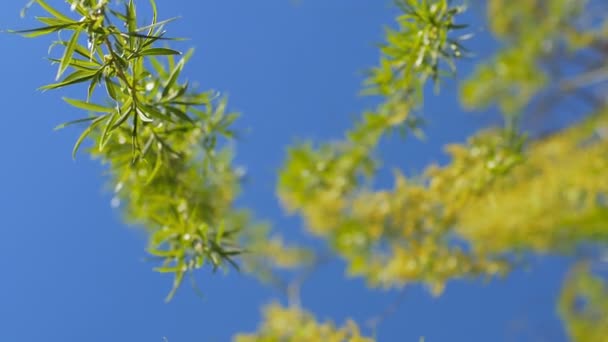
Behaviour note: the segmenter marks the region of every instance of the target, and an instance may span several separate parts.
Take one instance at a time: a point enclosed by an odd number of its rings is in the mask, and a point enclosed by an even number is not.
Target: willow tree
[[[74,157],[85,140],[93,142],[87,152],[108,166],[117,201],[121,201],[125,219],[148,231],[147,252],[158,260],[156,271],[175,275],[169,299],[179,287],[185,275],[203,267],[238,267],[286,291],[290,306],[269,305],[259,332],[236,336],[235,341],[370,341],[352,321],[338,327],[330,322],[319,322],[301,306],[297,293],[306,272],[329,256],[346,260],[348,276],[365,278],[371,289],[401,287],[415,283],[426,284],[433,295],[440,295],[451,279],[503,276],[523,265],[533,255],[566,255],[576,260],[557,306],[573,341],[602,341],[608,334],[608,286],[597,268],[608,251],[608,107],[603,83],[608,79],[608,6],[601,1],[553,0],[489,0],[485,5],[488,25],[501,46],[490,59],[478,62],[474,73],[460,84],[462,104],[468,110],[481,111],[496,107],[502,115],[502,123],[473,134],[466,143],[445,146],[451,162],[441,166],[431,165],[414,178],[395,171],[393,188],[381,190],[370,185],[381,166],[376,150],[382,138],[394,132],[417,135],[423,130],[424,102],[429,83],[440,89],[442,80],[455,74],[459,60],[472,55],[466,46],[472,31],[459,17],[467,8],[447,0],[397,0],[398,16],[380,48],[380,62],[370,70],[362,91],[379,99],[379,105],[362,113],[347,132],[329,143],[316,141],[291,146],[278,180],[277,193],[288,212],[302,216],[306,232],[326,241],[332,255],[322,255],[303,246],[286,244],[277,231],[256,223],[253,215],[235,206],[241,175],[231,162],[232,153],[226,143],[234,138],[232,124],[239,116],[228,111],[226,101],[214,92],[196,90],[182,74],[191,52],[183,53],[168,47],[174,38],[165,34],[165,26],[173,19],[159,20],[154,0],[145,3],[153,21],[141,24],[134,1],[67,0],[66,10],[57,9],[42,0],[31,0],[49,14],[38,18],[42,27],[17,32],[30,38],[61,32],[60,39],[51,46],[61,52],[50,60],[57,65],[56,82],[42,87],[45,91],[73,86],[83,88],[83,98],[64,100],[83,112],[82,117],[59,127],[76,124],[84,127],[73,148]],[[564,124],[553,117],[563,102],[577,103],[572,114],[577,119]],[[286,282],[275,271],[288,269],[294,278]]]

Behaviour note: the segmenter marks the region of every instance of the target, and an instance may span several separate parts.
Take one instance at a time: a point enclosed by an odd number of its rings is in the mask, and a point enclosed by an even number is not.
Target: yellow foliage
[[[373,342],[373,339],[364,337],[360,334],[359,329],[354,322],[348,321],[343,327],[337,327],[331,322],[320,323],[315,321],[314,317],[309,313],[295,307],[285,308],[273,303],[265,309],[265,320],[260,327],[258,333],[236,335],[233,342],[309,342],[313,341],[334,342]]]
[[[312,232],[329,240],[337,252],[349,262],[349,274],[365,276],[373,286],[397,286],[420,281],[430,286],[434,293],[439,293],[447,281],[463,277],[500,275],[509,270],[508,257],[512,251],[568,252],[581,242],[594,242],[608,239],[608,233],[602,225],[608,216],[606,198],[608,190],[608,140],[605,133],[608,128],[608,117],[602,114],[572,128],[536,142],[525,148],[500,132],[486,131],[474,137],[465,145],[449,145],[448,150],[452,158],[450,164],[442,167],[432,166],[416,182],[397,174],[394,189],[375,191],[358,189],[345,196],[332,196],[335,188],[318,186],[300,201],[300,208]]]
[[[575,342],[605,342],[608,335],[608,287],[602,279],[592,274],[588,264],[579,264],[574,268],[566,282],[561,295],[559,306],[560,313],[565,323],[570,338]]]
[[[508,176],[503,178],[486,194],[470,201],[461,212],[457,231],[476,248],[484,253],[499,253],[524,249],[539,252],[558,252],[574,248],[578,243],[586,241],[607,241],[608,235],[604,225],[608,217],[608,204],[606,200],[608,193],[608,139],[605,133],[608,128],[608,121],[605,115],[600,118],[596,118],[577,127],[570,129],[533,144],[526,153],[525,161],[516,167]]]

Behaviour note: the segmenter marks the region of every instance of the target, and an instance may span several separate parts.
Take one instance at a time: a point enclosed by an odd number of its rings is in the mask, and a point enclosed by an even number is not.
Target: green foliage
[[[591,24],[584,21],[586,16],[585,7],[588,1],[556,0],[547,1],[541,0],[518,0],[514,1],[494,0],[488,2],[487,8],[490,27],[495,35],[503,44],[503,48],[487,62],[479,64],[474,74],[461,88],[461,96],[463,104],[470,109],[484,108],[496,103],[505,116],[507,125],[514,125],[526,107],[547,85],[550,79],[550,70],[556,68],[555,63],[546,63],[553,58],[563,59],[564,55],[572,54],[589,47],[589,43],[600,35]],[[564,49],[571,50],[565,53]]]
[[[596,342],[604,341],[608,333],[608,286],[602,278],[593,274],[588,263],[582,263],[575,266],[570,273],[562,292],[559,304],[559,310],[565,322],[569,334],[572,340],[578,342]]]
[[[86,117],[58,126],[59,129],[73,124],[89,123],[77,140],[73,150],[74,157],[87,137],[94,142],[90,153],[108,165],[112,183],[116,193],[115,203],[124,203],[124,211],[129,220],[144,227],[150,233],[148,252],[161,263],[156,271],[175,274],[174,291],[181,283],[186,272],[210,264],[214,269],[226,262],[236,265],[232,258],[241,252],[235,234],[246,224],[244,214],[231,207],[238,190],[239,174],[231,165],[231,153],[219,144],[234,135],[231,126],[237,115],[226,111],[226,102],[211,91],[198,91],[180,77],[192,50],[176,61],[174,57],[182,53],[166,47],[157,47],[157,43],[175,40],[166,37],[164,27],[170,20],[158,21],[156,3],[151,0],[152,22],[144,26],[138,26],[136,3],[132,0],[115,7],[108,1],[68,1],[77,19],[62,13],[41,0],[34,0],[53,17],[37,17],[44,27],[16,32],[30,38],[58,31],[66,33],[69,38],[52,43],[64,49],[61,58],[50,60],[58,65],[57,82],[44,86],[43,90],[58,89],[81,83],[87,84],[86,99],[63,99],[72,106],[90,114]],[[105,97],[105,104],[94,104],[91,99]]]
[[[336,327],[332,322],[322,323],[317,323],[312,315],[296,307],[284,308],[276,304],[268,306],[265,310],[265,321],[261,326],[259,332],[254,334],[242,334],[235,337],[234,342],[273,342],[277,341],[292,342],[318,341],[337,342],[372,342],[372,339],[364,337],[360,334],[359,329],[355,323],[351,321],[347,322],[344,327]]]
[[[305,143],[291,147],[279,177],[277,193],[287,210],[303,216],[307,231],[327,242],[331,253],[346,260],[348,275],[364,277],[372,287],[400,287],[413,283],[423,283],[438,296],[452,279],[501,276],[520,266],[529,254],[560,254],[593,264],[605,262],[594,255],[605,251],[608,240],[608,109],[604,89],[595,86],[607,79],[608,20],[591,16],[593,1],[559,0],[489,0],[486,5],[490,29],[501,45],[500,51],[478,66],[459,91],[465,108],[478,110],[497,105],[504,118],[503,126],[485,128],[462,143],[445,146],[451,160],[446,165],[432,165],[410,179],[397,170],[392,189],[375,189],[372,184],[381,164],[375,154],[381,139],[394,132],[422,135],[424,89],[433,81],[436,91],[444,78],[455,74],[457,60],[470,54],[462,44],[472,37],[458,20],[465,9],[446,0],[398,0],[397,27],[387,30],[378,65],[370,71],[362,91],[380,98],[378,106],[365,112],[342,139],[327,143]],[[208,264],[215,269],[227,263],[237,267],[237,255],[246,271],[284,290],[291,304],[286,308],[270,305],[258,333],[237,336],[236,341],[367,341],[353,322],[339,329],[330,323],[320,323],[299,307],[298,290],[308,273],[324,260],[319,251],[286,241],[265,225],[252,225],[248,213],[234,208],[241,175],[232,165],[232,154],[225,144],[235,136],[231,126],[237,115],[228,111],[226,101],[211,91],[197,91],[181,75],[192,52],[183,54],[163,44],[175,39],[165,37],[164,26],[173,19],[159,21],[155,2],[151,0],[152,22],[140,27],[134,0],[112,4],[107,0],[68,0],[73,13],[65,14],[41,0],[32,0],[51,16],[37,18],[42,27],[17,32],[29,38],[61,31],[65,38],[52,44],[63,52],[49,60],[57,66],[57,81],[40,89],[58,89],[77,84],[88,86],[82,99],[65,98],[66,103],[89,115],[58,126],[85,125],[73,149],[74,156],[87,139],[93,143],[89,153],[106,164],[116,196],[113,203],[121,205],[129,221],[143,226],[149,233],[148,252],[159,261],[158,272],[174,274],[173,295],[187,273]],[[606,287],[602,278],[591,275],[590,266],[576,266],[564,288],[559,308],[571,338],[577,341],[603,341],[607,333]],[[534,127],[529,121],[546,121],[562,98],[582,99],[590,105],[570,127],[542,135],[546,127]],[[278,275],[290,270],[294,280],[290,283]]]
[[[300,213],[305,217],[309,229],[315,234],[328,239],[336,252],[348,261],[350,274],[364,275],[372,285],[398,286],[411,281],[424,281],[437,293],[441,292],[447,280],[454,277],[483,274],[496,275],[506,270],[504,261],[483,257],[449,245],[454,212],[421,184],[412,183],[397,174],[394,191],[371,191],[361,179],[373,177],[379,163],[373,157],[373,152],[382,137],[394,130],[418,129],[419,118],[414,115],[420,104],[426,80],[438,81],[455,68],[455,62],[467,50],[460,44],[468,35],[454,35],[466,26],[456,23],[456,17],[465,8],[450,5],[448,1],[398,1],[401,14],[398,18],[398,29],[386,31],[386,44],[382,46],[380,66],[374,69],[366,82],[366,91],[381,96],[383,100],[375,111],[365,113],[343,141],[322,145],[317,150],[308,145],[292,148],[279,180],[279,196],[289,209]],[[514,149],[516,145],[512,144],[504,147]]]

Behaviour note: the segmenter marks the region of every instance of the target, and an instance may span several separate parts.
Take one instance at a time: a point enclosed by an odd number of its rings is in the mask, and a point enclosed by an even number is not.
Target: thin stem
[[[370,329],[375,332],[380,324],[395,313],[399,309],[406,297],[406,293],[405,289],[401,289],[397,297],[388,306],[383,309],[383,311],[367,320],[367,324]]]

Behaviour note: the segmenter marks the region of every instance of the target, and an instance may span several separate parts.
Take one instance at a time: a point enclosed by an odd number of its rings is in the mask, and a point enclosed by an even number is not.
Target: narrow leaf
[[[63,100],[73,106],[77,108],[82,109],[88,111],[100,113],[111,113],[116,109],[112,108],[103,106],[83,101],[64,97]]]
[[[56,18],[64,21],[73,22],[73,20],[52,7],[53,6],[48,5],[45,1],[41,0],[36,0],[37,3],[49,13],[55,17]]]
[[[102,74],[99,72],[95,74],[90,83],[88,88],[87,95],[87,103],[91,98],[95,90],[96,86],[100,83],[101,77]]]
[[[144,112],[140,107],[136,107],[136,113],[137,113],[139,118],[144,122],[151,123],[149,122],[153,122],[153,119],[148,116],[148,113]]]
[[[85,60],[73,58],[70,62],[70,66],[76,69],[82,70],[93,71],[99,71],[99,65],[95,63]],[[50,58],[48,59],[54,63],[60,63],[60,59]]]
[[[58,80],[67,68],[69,65],[71,60],[81,32],[81,28],[79,26],[75,31],[65,49],[63,57],[61,59],[60,64],[56,78]]]
[[[184,63],[184,59],[182,59],[175,67],[171,73],[165,85],[162,94],[162,98],[166,98],[169,93],[169,92],[176,82],[182,70]]]
[[[120,36],[136,38],[143,38],[161,40],[178,41],[182,41],[186,39],[180,38],[171,38],[163,37],[164,32],[161,33],[157,35],[150,35],[142,34],[135,32],[119,32]]]
[[[123,106],[120,111],[122,113],[121,115],[116,122],[112,127],[112,130],[117,128],[121,126],[123,123],[127,121],[132,112],[131,101],[128,101],[129,106]]]
[[[54,130],[60,130],[66,127],[80,123],[87,122],[97,119],[100,116],[93,116],[91,117],[83,118],[63,123],[55,127]]]
[[[134,0],[129,0],[129,2],[127,8],[127,23],[126,21],[127,27],[129,32],[135,32],[137,28],[136,17],[136,10]],[[129,42],[130,40],[130,45],[131,49],[134,49],[135,45],[135,40],[133,36],[131,36]]]
[[[176,20],[180,18],[178,17],[174,17],[158,22],[153,21],[153,24],[143,26],[137,29],[136,32],[141,32],[147,30],[148,30],[147,36],[152,36],[153,34],[153,29],[157,27],[159,28],[166,24]]]
[[[105,83],[107,92],[110,97],[114,100],[118,102],[120,102],[120,98],[121,91],[118,85],[113,82],[109,77],[105,77]]]
[[[101,136],[99,144],[99,151],[102,151],[106,144],[113,130],[112,129],[115,119],[118,117],[119,113],[118,111],[114,111],[108,120],[104,129]]]
[[[9,30],[8,33],[13,33],[20,34],[26,37],[30,37],[30,38],[48,34],[64,29],[65,29],[73,26],[77,24],[65,24],[61,25],[54,25],[37,28],[24,30]]]
[[[81,83],[89,80],[96,75],[96,71],[92,71],[78,70],[66,77],[63,81],[56,83],[51,84],[40,87],[39,90],[46,90],[55,89],[67,86],[78,83]]]
[[[76,142],[72,152],[72,158],[75,159],[80,146],[84,140],[93,130],[107,115],[103,115],[96,118],[87,129],[84,130]]]
[[[157,23],[158,13],[157,6],[155,0],[150,0],[150,3],[152,10],[153,15],[152,20],[152,24],[150,28],[149,27],[148,35],[152,34],[154,25],[158,24]]]
[[[162,166],[162,145],[159,144],[158,148],[157,149],[157,154],[155,164],[153,169],[146,181],[146,185],[150,184],[153,181],[160,170]]]
[[[69,24],[71,24],[74,22],[67,22],[60,19],[55,18],[51,17],[38,17],[38,15],[35,19],[44,24],[51,26],[57,26]]]
[[[136,56],[153,56],[172,55],[181,55],[181,52],[167,48],[148,48],[137,53]]]
[[[168,106],[164,108],[168,109],[166,110],[180,119],[184,121],[187,121],[191,123],[194,123],[194,121],[183,111],[177,108],[169,106]]]

